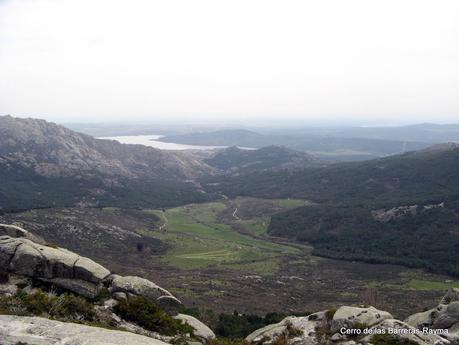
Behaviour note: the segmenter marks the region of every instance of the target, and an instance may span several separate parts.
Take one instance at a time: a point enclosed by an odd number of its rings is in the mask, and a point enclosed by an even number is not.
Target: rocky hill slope
[[[159,206],[205,200],[198,187],[186,181],[207,174],[211,174],[213,169],[192,155],[179,152],[163,151],[140,145],[127,145],[108,140],[100,140],[43,120],[14,118],[10,116],[0,116],[0,178],[3,182],[0,188],[0,210],[11,210],[80,204],[93,205],[110,205],[124,203],[131,208],[141,205]]]
[[[140,145],[131,145],[121,144],[115,141],[96,139],[90,136],[72,131],[62,126],[42,120],[29,118],[25,119],[8,116],[0,116],[0,154],[3,164],[12,164],[17,163],[24,167],[31,168],[41,176],[79,176],[101,174],[108,176],[139,177],[149,177],[169,179],[178,178],[194,178],[210,171],[209,167],[191,156],[178,152],[164,151]]]

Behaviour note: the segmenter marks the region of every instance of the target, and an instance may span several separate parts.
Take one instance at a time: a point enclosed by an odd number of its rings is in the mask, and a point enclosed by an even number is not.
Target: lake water
[[[159,138],[164,137],[161,135],[137,135],[133,136],[124,136],[104,137],[97,138],[99,139],[115,140],[121,143],[126,144],[138,144],[164,150],[186,150],[190,149],[201,150],[207,150],[220,148],[224,148],[227,146],[207,146],[189,145],[173,143],[169,143],[158,141]]]

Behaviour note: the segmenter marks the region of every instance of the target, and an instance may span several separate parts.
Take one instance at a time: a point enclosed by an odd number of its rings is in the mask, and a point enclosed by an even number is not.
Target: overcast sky
[[[277,0],[130,0],[0,0],[0,114],[39,117],[57,121],[84,121],[182,119],[222,119],[235,121],[289,118],[295,119],[341,121],[348,119],[386,123],[431,122],[459,122],[459,0]]]

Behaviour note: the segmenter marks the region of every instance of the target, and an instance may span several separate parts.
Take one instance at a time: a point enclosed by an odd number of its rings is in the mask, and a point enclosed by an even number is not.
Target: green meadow
[[[265,275],[269,275],[275,273],[279,267],[280,260],[288,256],[296,256],[302,254],[307,249],[300,246],[273,242],[267,237],[262,237],[258,235],[265,235],[269,222],[269,217],[255,217],[251,219],[238,220],[233,219],[227,223],[219,219],[219,215],[225,210],[228,205],[226,201],[187,205],[161,211],[157,210],[151,211],[161,219],[161,231],[156,232],[155,235],[169,245],[170,249],[161,259],[168,264],[183,269],[200,269],[215,266]],[[304,205],[304,201],[286,200],[284,204],[285,208],[293,207],[297,205]],[[240,224],[246,231],[242,232],[236,231],[231,222]]]

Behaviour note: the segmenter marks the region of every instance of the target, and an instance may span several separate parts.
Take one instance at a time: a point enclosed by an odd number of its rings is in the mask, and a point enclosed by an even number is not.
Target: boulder
[[[203,323],[197,319],[191,316],[183,314],[179,314],[173,317],[176,318],[174,319],[181,320],[191,326],[194,330],[194,335],[202,339],[206,340],[215,339],[215,335],[213,331],[207,326]]]
[[[439,315],[434,319],[431,327],[434,328],[442,329],[446,329],[451,327],[458,323],[459,323],[459,302],[452,302],[444,308],[443,312],[439,313]]]
[[[0,271],[7,271],[11,261],[12,260],[14,255],[17,248],[21,243],[21,242],[16,239],[9,236],[0,236]]]
[[[317,317],[305,316],[307,317],[287,317],[280,322],[275,324],[269,325],[255,331],[246,337],[245,340],[250,343],[257,344],[269,344],[275,341],[279,337],[283,336],[292,341],[290,343],[306,345],[314,345],[318,344],[316,337],[316,328],[322,321],[324,312],[320,312],[321,315]]]
[[[413,314],[404,321],[408,324],[414,327],[421,329],[425,327],[436,329],[448,329],[456,325],[459,325],[459,301],[453,302],[448,305],[441,304],[436,307],[425,312]]]
[[[127,294],[127,296],[142,296],[156,303],[161,308],[170,313],[174,314],[182,307],[182,303],[168,291],[160,287],[149,280],[135,276],[126,276],[112,275],[107,279],[110,283],[109,291],[113,294],[121,292]]]
[[[168,313],[172,315],[176,315],[183,307],[183,305],[181,301],[175,297],[171,295],[163,295],[165,296],[161,296],[156,300],[156,304],[162,309]]]
[[[0,315],[0,340],[2,344],[11,345],[22,343],[38,345],[99,345],[166,345],[167,343],[144,336],[122,331],[111,330],[72,323],[61,322],[38,317],[13,316],[7,315]]]
[[[45,244],[45,241],[41,238],[31,233],[26,230],[14,225],[0,224],[0,236],[4,236],[5,235],[10,237],[17,238],[19,237],[28,239],[36,243]]]
[[[162,296],[172,296],[171,293],[148,280],[140,277],[134,276],[122,276],[114,274],[109,277],[109,281],[111,282],[110,289],[111,292],[121,292],[130,293],[135,295],[142,296],[149,299],[154,300]]]
[[[435,308],[426,311],[414,314],[408,317],[405,321],[409,325],[417,328],[428,327],[432,326],[433,322],[434,319],[438,317],[439,314],[443,312],[446,308],[446,306],[444,305],[440,305]]]
[[[448,303],[459,301],[459,289],[457,288],[450,288],[441,301],[440,304],[450,304]]]
[[[342,306],[337,310],[333,316],[331,328],[332,332],[336,332],[343,327],[349,328],[370,327],[383,321],[384,320],[394,318],[389,312],[379,310],[373,307],[356,307]]]

